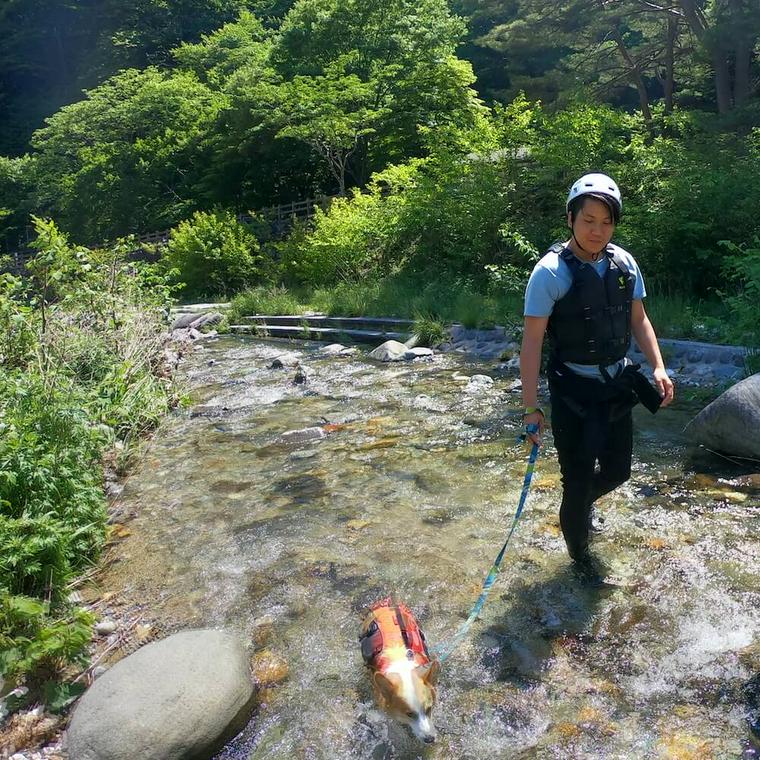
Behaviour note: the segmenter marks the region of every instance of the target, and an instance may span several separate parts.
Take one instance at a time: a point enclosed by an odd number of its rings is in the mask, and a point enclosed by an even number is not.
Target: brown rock
[[[270,650],[266,649],[256,653],[251,660],[251,668],[254,681],[259,689],[271,687],[279,684],[286,680],[289,674],[289,667],[287,661],[279,655]]]

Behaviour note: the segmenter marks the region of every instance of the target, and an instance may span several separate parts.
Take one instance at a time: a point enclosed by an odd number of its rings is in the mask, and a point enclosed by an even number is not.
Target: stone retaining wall
[[[741,379],[746,375],[745,362],[747,349],[743,347],[711,344],[681,340],[661,339],[659,343],[668,372],[682,385],[729,384]],[[498,326],[492,329],[473,329],[456,324],[451,327],[451,340],[440,347],[441,351],[453,351],[491,360],[502,359],[506,369],[519,369],[519,345],[505,327]],[[647,362],[634,342],[629,357],[647,369]]]

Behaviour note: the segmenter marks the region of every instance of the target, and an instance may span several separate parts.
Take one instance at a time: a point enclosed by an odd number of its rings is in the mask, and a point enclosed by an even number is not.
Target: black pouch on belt
[[[644,407],[654,415],[660,408],[663,398],[657,390],[640,370],[640,365],[633,364],[626,367],[621,374],[620,378],[624,378],[629,382],[631,388]]]

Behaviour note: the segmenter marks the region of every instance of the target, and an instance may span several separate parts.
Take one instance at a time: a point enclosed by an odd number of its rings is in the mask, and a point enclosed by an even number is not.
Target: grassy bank
[[[422,283],[396,278],[352,283],[344,282],[334,287],[311,290],[261,286],[240,294],[233,299],[230,315],[231,321],[250,314],[300,314],[306,311],[317,311],[336,316],[392,316],[414,319],[431,319],[444,324],[457,322],[469,327],[488,327],[498,324],[518,328],[522,323],[522,297],[521,293],[489,294],[480,292],[466,283],[447,281]],[[659,337],[731,344],[738,342],[739,337],[734,328],[729,308],[718,300],[712,301],[654,292],[644,302]]]
[[[37,254],[29,264],[29,277],[22,279],[0,274],[0,580],[0,675],[5,684],[1,696],[19,684],[28,687],[27,701],[42,699],[49,708],[62,708],[75,692],[62,677],[84,661],[92,630],[92,616],[69,601],[75,579],[94,565],[108,536],[107,503],[104,493],[104,466],[107,459],[116,470],[125,468],[136,443],[155,426],[176,400],[170,379],[160,376],[168,290],[162,278],[148,268],[126,261],[126,245],[98,252],[70,245],[53,223],[37,221]]]

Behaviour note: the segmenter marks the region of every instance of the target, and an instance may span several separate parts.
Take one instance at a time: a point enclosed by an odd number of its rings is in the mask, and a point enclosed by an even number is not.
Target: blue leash
[[[466,636],[471,626],[480,613],[499,572],[507,547],[521,515],[526,501],[534,471],[539,448],[538,444],[533,443],[528,462],[518,506],[509,531],[505,541],[488,574],[483,583],[482,590],[469,616],[456,633],[448,646],[438,646],[431,649],[434,656],[442,663],[446,660]],[[527,434],[533,434],[538,432],[538,425],[532,424],[526,426],[526,434],[519,437],[517,441],[524,441]]]

